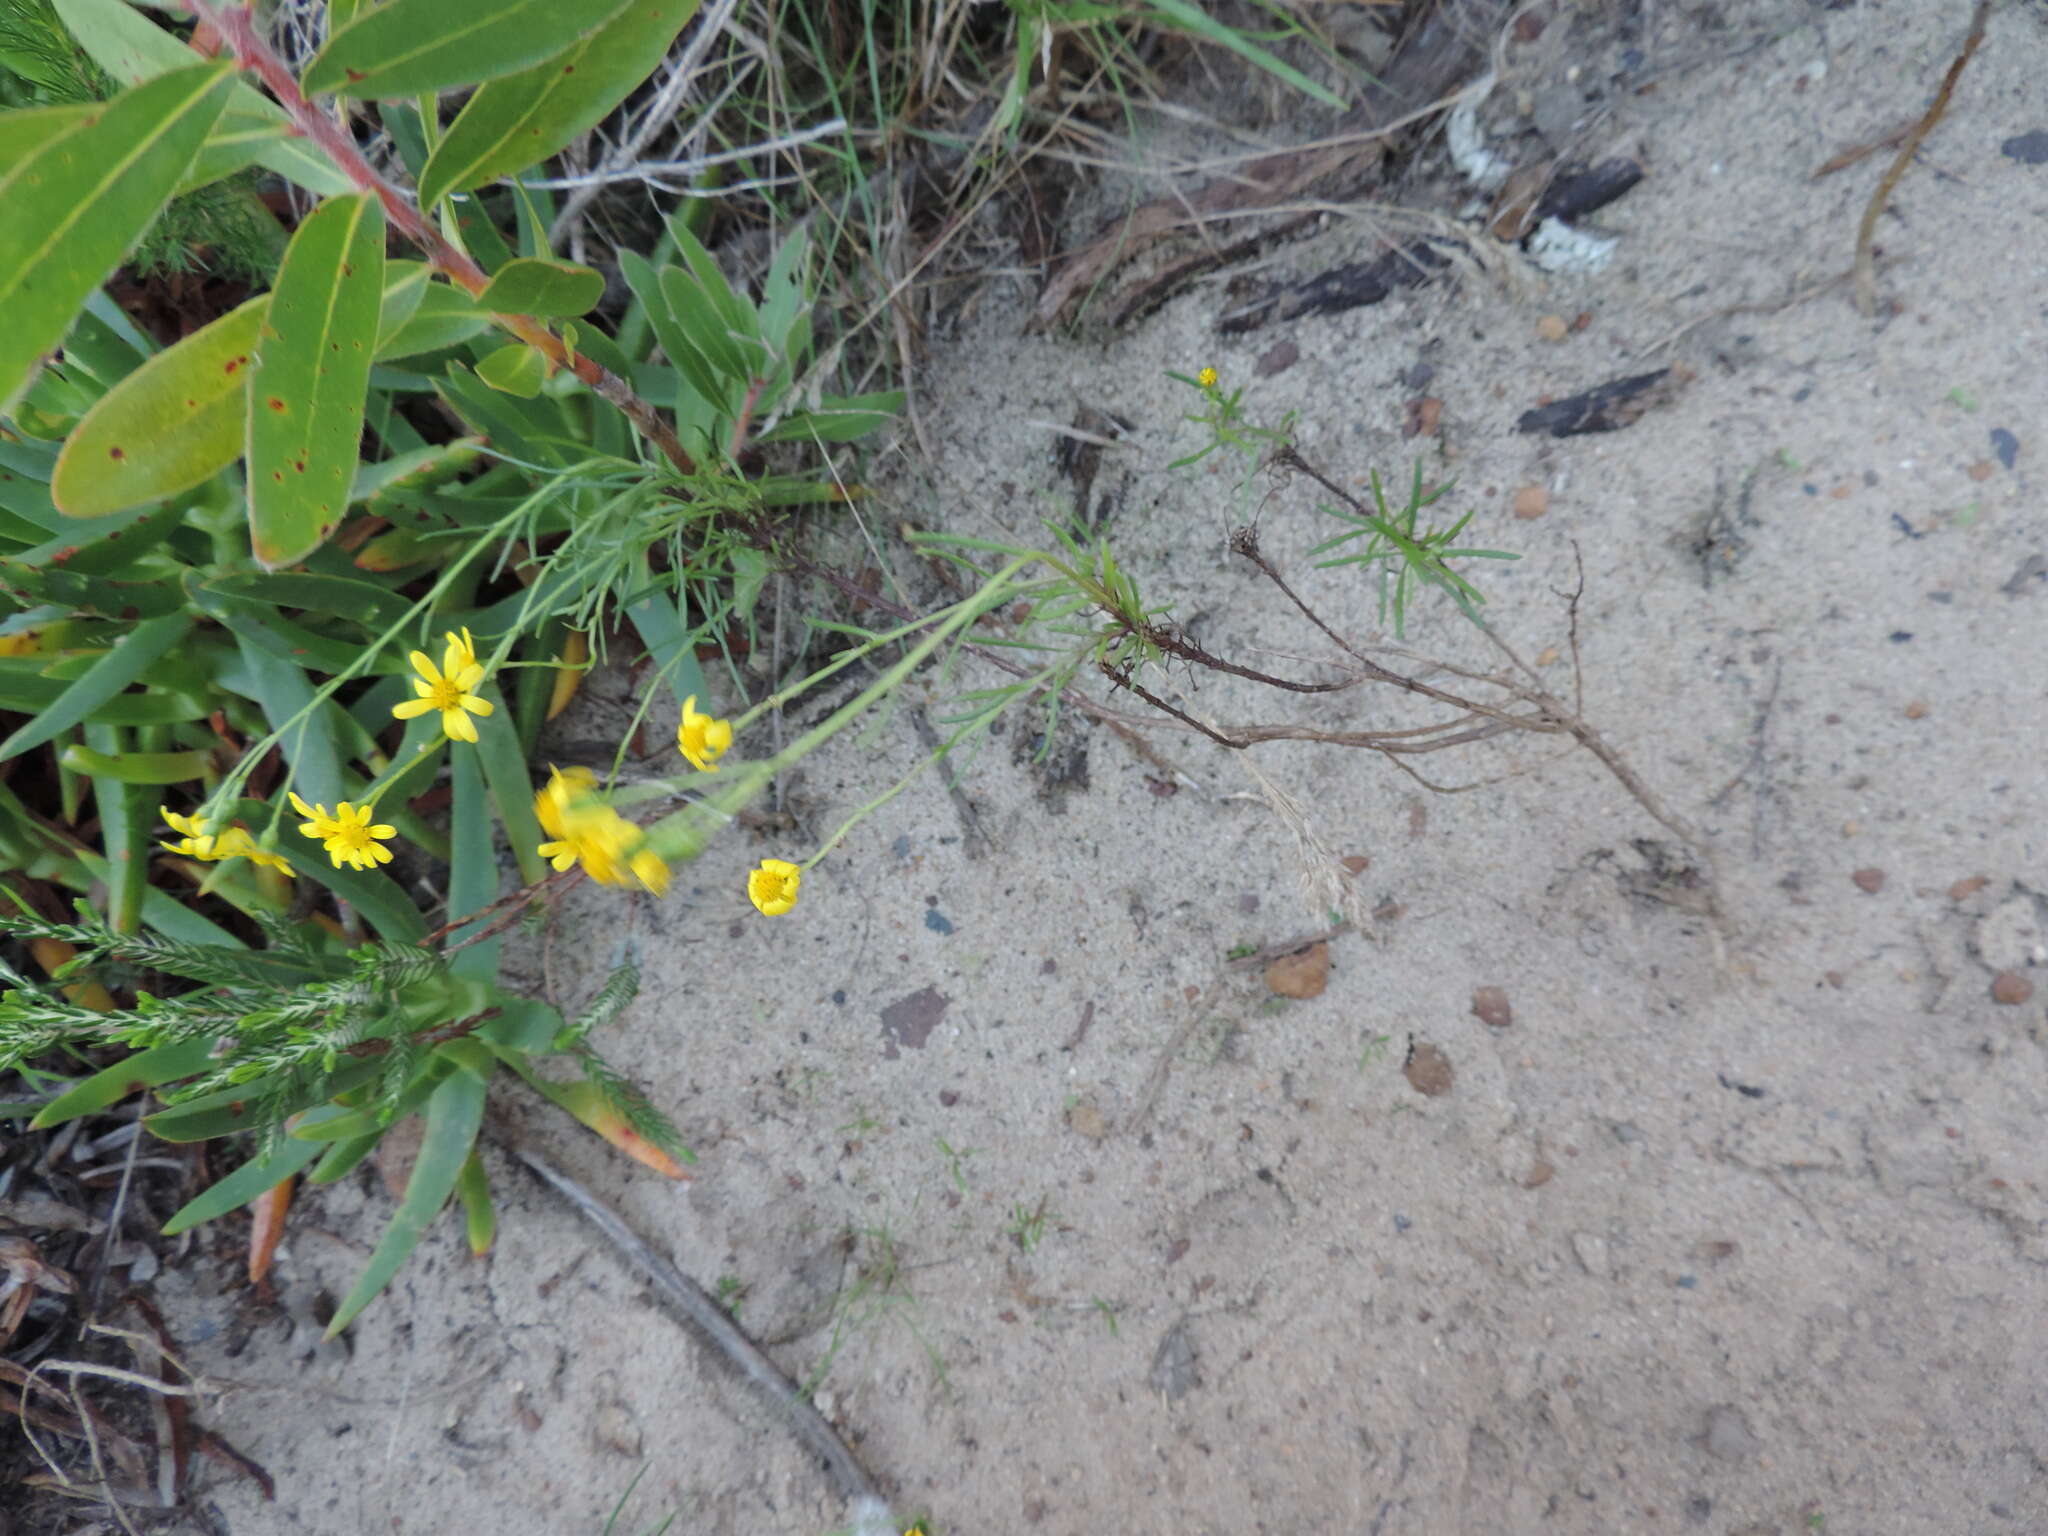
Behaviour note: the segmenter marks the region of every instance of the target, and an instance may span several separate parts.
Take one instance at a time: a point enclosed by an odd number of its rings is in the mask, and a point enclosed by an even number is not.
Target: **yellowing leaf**
[[[337,32],[306,69],[302,84],[308,94],[338,92],[361,98],[391,98],[424,94],[453,86],[485,81],[528,68],[559,53],[624,10],[627,0],[387,0]]]
[[[118,383],[78,425],[57,460],[50,485],[58,509],[73,517],[103,516],[191,489],[234,461],[244,451],[247,386],[257,337],[269,300],[263,294],[152,357]]]
[[[475,91],[442,138],[419,176],[420,206],[429,210],[447,193],[467,190],[540,164],[597,124],[657,67],[677,35],[698,9],[699,0],[640,0],[564,52],[529,69],[487,82]]]
[[[327,200],[299,226],[280,266],[259,342],[248,407],[248,496],[252,543],[258,562],[273,571],[310,555],[346,511],[359,454],[366,393],[382,301],[385,221],[381,202],[363,193]]]
[[[46,355],[58,346],[85,300],[134,244],[172,194],[219,115],[232,83],[227,64],[175,70],[125,92],[68,133],[61,133],[21,160],[0,185],[0,346],[0,415],[19,402]]]

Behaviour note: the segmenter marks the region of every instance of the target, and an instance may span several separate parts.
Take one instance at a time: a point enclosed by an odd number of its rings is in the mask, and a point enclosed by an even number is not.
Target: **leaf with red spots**
[[[60,132],[23,158],[0,183],[0,316],[0,412],[11,412],[39,373],[44,358],[59,346],[84,302],[146,230],[176,188],[221,112],[233,80],[226,63],[176,70],[122,93],[68,132]]]
[[[314,551],[345,514],[359,457],[368,378],[378,332],[384,282],[384,216],[381,203],[364,194],[326,200],[299,228],[285,254],[256,347],[256,364],[249,384],[248,437],[250,527],[256,559],[272,571],[296,563]]]
[[[60,510],[73,517],[103,516],[189,490],[239,458],[244,448],[247,377],[269,296],[254,298],[143,363],[102,398],[77,426],[56,463],[52,481],[52,497]]]
[[[448,192],[467,190],[519,172],[548,159],[596,125],[658,66],[672,42],[698,9],[699,0],[640,0],[562,53],[524,71],[487,82],[474,93],[440,141],[419,177],[420,206],[429,210]]]

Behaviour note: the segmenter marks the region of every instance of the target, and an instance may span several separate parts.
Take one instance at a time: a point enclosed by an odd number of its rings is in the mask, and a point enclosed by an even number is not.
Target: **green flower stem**
[[[686,807],[648,827],[650,849],[670,863],[692,859],[707,839],[706,812],[728,817],[757,797],[773,779],[809,755],[906,680],[944,644],[1008,598],[1013,576],[1039,560],[1034,555],[1015,559],[1000,569],[978,593],[945,611],[937,626],[862,692],[773,756],[744,764],[711,800]],[[831,850],[861,818],[902,791],[908,778],[854,814],[822,844],[803,867],[809,868]],[[808,687],[882,641],[876,641],[838,660],[805,682]],[[741,718],[748,721],[781,697],[779,693]]]

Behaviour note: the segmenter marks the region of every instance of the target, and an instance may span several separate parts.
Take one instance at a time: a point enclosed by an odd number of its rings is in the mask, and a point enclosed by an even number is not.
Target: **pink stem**
[[[239,67],[256,74],[285,110],[300,135],[313,141],[356,186],[380,199],[390,225],[422,250],[434,266],[474,296],[485,290],[490,278],[471,257],[444,238],[405,194],[385,181],[364,157],[350,134],[306,99],[294,75],[255,28],[253,5],[222,5],[210,0],[183,0],[189,10],[215,30],[234,53]],[[547,356],[555,366],[569,369],[596,393],[620,409],[682,475],[695,475],[696,465],[666,421],[623,380],[586,355],[573,354],[543,322],[522,314],[495,314],[497,323]]]

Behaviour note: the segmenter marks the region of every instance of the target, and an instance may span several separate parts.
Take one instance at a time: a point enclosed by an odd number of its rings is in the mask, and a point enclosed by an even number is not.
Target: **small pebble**
[[[1365,855],[1355,854],[1343,857],[1340,861],[1341,865],[1349,874],[1356,876],[1363,873],[1370,866],[1370,857]]]
[[[2014,469],[2019,450],[2019,442],[2015,435],[2005,428],[1994,428],[1989,435],[1992,448],[2000,463],[2009,471]]]
[[[2026,133],[2010,137],[2001,142],[2000,149],[2005,156],[2022,164],[2035,166],[2048,165],[2048,130],[2037,129]]]
[[[1533,1166],[1526,1177],[1522,1181],[1522,1187],[1526,1189],[1535,1189],[1548,1183],[1555,1175],[1556,1170],[1549,1162],[1539,1160]]]
[[[1959,902],[1964,900],[1989,884],[1989,878],[1982,875],[1977,875],[1954,882],[1947,892],[1951,900]]]
[[[1513,1020],[1513,1012],[1506,989],[1496,986],[1482,986],[1474,989],[1471,1002],[1471,1013],[1491,1028],[1500,1029],[1508,1028]]]
[[[1518,519],[1531,520],[1544,516],[1548,507],[1548,490],[1541,485],[1526,485],[1516,491],[1513,502],[1513,513]]]
[[[1972,463],[1966,472],[1973,481],[1982,482],[1988,480],[1996,470],[1994,465],[1989,459],[1981,459]]]
[[[1279,957],[1268,964],[1264,972],[1264,980],[1270,991],[1282,997],[1305,999],[1316,997],[1325,990],[1330,968],[1329,950],[1327,942],[1318,942],[1300,951]]]
[[[1536,328],[1538,336],[1543,340],[1550,342],[1561,342],[1569,333],[1569,323],[1559,314],[1546,314],[1538,320]]]
[[[1430,1097],[1440,1096],[1450,1091],[1454,1080],[1454,1073],[1448,1057],[1436,1046],[1427,1042],[1419,1042],[1413,1048],[1404,1067],[1404,1075],[1417,1092]]]
[[[1257,359],[1254,366],[1255,375],[1260,378],[1271,377],[1293,366],[1299,359],[1300,353],[1298,345],[1294,341],[1283,339],[1270,348]]]
[[[1885,883],[1886,877],[1884,870],[1874,868],[1863,868],[1852,873],[1852,880],[1858,888],[1869,894],[1876,894],[1881,891]]]
[[[1906,705],[1904,711],[1905,717],[1911,720],[1918,720],[1923,718],[1929,713],[1929,706],[1925,700],[1915,699]]]
[[[2033,985],[2027,978],[2013,971],[2002,971],[1994,978],[1991,988],[1992,999],[2001,1005],[2016,1006],[2026,1003],[2033,994]]]

